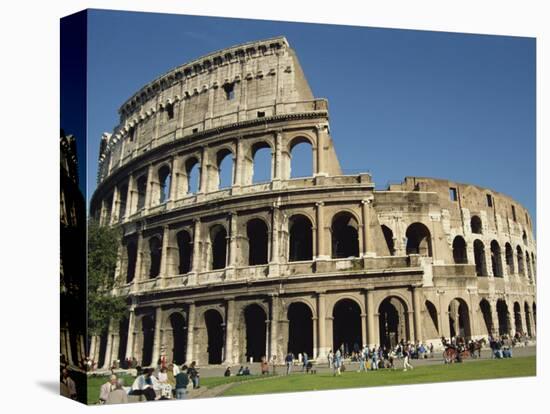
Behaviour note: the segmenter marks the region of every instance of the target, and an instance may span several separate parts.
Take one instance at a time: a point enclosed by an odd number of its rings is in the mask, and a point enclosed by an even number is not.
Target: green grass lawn
[[[248,395],[268,393],[306,391],[361,387],[427,383],[468,380],[491,379],[511,377],[534,376],[536,372],[536,360],[534,356],[501,360],[490,360],[471,362],[461,364],[420,366],[411,371],[404,372],[400,370],[381,370],[367,373],[345,372],[339,377],[333,377],[332,374],[326,373],[313,375],[295,374],[288,376],[279,376],[267,379],[236,384],[224,392],[223,396],[236,395]]]

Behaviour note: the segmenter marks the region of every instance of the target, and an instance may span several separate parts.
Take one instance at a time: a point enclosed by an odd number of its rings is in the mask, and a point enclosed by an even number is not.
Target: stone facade
[[[330,136],[327,100],[314,98],[296,56],[284,37],[246,44],[219,51],[172,70],[141,89],[120,108],[120,124],[112,134],[103,134],[97,188],[91,203],[91,213],[104,225],[119,226],[123,231],[114,294],[128,296],[129,319],[111,327],[97,354],[102,366],[108,367],[113,360],[134,357],[145,366],[163,356],[178,363],[195,360],[200,364],[241,362],[276,355],[280,361],[287,352],[304,352],[322,359],[331,348],[394,343],[402,339],[438,343],[441,336],[483,337],[490,333],[514,334],[517,329],[535,336],[536,247],[528,211],[508,196],[484,188],[437,179],[412,177],[378,192],[369,174],[343,175]],[[291,161],[295,145],[305,143],[311,147],[311,177],[292,178]],[[254,182],[256,152],[267,148],[271,154],[271,180],[261,183]],[[220,188],[221,163],[228,156],[232,162],[230,187]]]

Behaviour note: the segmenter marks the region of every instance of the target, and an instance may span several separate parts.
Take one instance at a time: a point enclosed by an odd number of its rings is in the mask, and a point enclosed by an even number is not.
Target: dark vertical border
[[[87,403],[87,383],[84,360],[87,354],[86,271],[86,192],[87,92],[87,10],[60,19],[60,100],[61,154],[60,186],[61,194],[60,238],[61,267],[60,272],[60,339],[61,345],[60,376],[64,368],[76,385],[76,394],[69,397],[83,403]],[[61,394],[67,396],[69,387],[60,384]]]

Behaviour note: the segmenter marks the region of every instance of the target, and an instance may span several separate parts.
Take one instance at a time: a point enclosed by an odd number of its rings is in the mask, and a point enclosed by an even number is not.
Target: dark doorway
[[[358,224],[354,217],[347,213],[341,213],[336,215],[333,221],[331,229],[332,233],[332,257],[335,258],[359,257]]]
[[[310,220],[306,217],[302,215],[298,215],[290,218],[289,223],[289,261],[299,261],[312,260],[312,225]]]
[[[126,359],[126,353],[127,349],[128,337],[129,322],[128,318],[123,318],[119,323],[119,345],[117,359],[122,362]]]
[[[224,340],[223,319],[218,311],[212,309],[205,312],[205,322],[207,330],[208,342],[207,348],[208,358],[208,364],[220,364],[222,361],[222,353]]]
[[[310,309],[305,303],[297,302],[290,305],[288,310],[289,330],[288,352],[289,352],[296,356],[300,353],[306,353],[311,358],[313,355],[313,327],[312,314]]]
[[[386,243],[390,254],[392,257],[395,253],[394,241],[393,236],[393,232],[390,228],[385,225],[381,226]]]
[[[515,328],[516,332],[518,332],[522,333],[523,329],[521,317],[521,307],[519,303],[515,301],[514,306],[514,316]]]
[[[485,325],[487,335],[491,335],[493,332],[493,325],[491,307],[490,303],[486,300],[482,299],[480,303],[480,307]]]
[[[220,225],[215,225],[211,230],[212,256],[212,270],[222,269],[226,267],[227,245],[227,233],[224,227]]]
[[[457,298],[451,301],[448,308],[449,318],[450,333],[451,337],[459,337],[467,339],[471,337],[469,310],[467,305],[465,301],[461,299]]]
[[[153,353],[154,337],[154,328],[155,324],[153,318],[149,316],[144,316],[142,319],[142,332],[143,338],[142,355],[142,359],[141,363],[143,367],[149,366],[153,363],[152,358]]]
[[[193,246],[191,238],[187,231],[181,231],[177,233],[177,239],[179,258],[178,270],[179,274],[184,274],[188,273],[191,269],[192,255],[192,250]]]
[[[354,301],[350,299],[343,299],[335,304],[333,311],[333,349],[335,350],[343,346],[344,353],[350,353],[355,349],[360,349],[362,345],[361,311],[359,305]]]
[[[184,363],[186,359],[187,337],[187,331],[186,322],[184,316],[180,313],[177,312],[170,315],[170,322],[172,330],[173,343],[172,356],[173,354],[172,360],[174,363],[180,365]]]
[[[499,335],[505,335],[509,334],[510,329],[509,322],[509,313],[506,302],[503,300],[497,300],[497,310],[499,326]]]
[[[247,224],[247,233],[249,248],[249,265],[253,266],[255,265],[268,264],[268,230],[264,221],[259,219],[252,219]]]
[[[266,355],[266,322],[267,318],[265,312],[259,305],[254,304],[247,306],[244,312],[244,316],[246,329],[246,357],[247,361],[252,357],[254,362],[259,362],[262,357]]]
[[[453,258],[455,264],[467,264],[466,242],[465,242],[464,238],[460,236],[456,236],[453,241]]]

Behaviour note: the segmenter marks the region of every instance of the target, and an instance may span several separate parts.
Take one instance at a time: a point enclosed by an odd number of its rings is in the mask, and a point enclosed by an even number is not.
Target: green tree
[[[116,286],[115,272],[118,255],[118,248],[120,237],[120,230],[107,226],[101,226],[94,220],[89,220],[88,225],[88,327],[89,335],[100,335],[107,329],[110,320],[117,322],[124,317],[127,311],[126,298],[112,295],[111,291]]]

